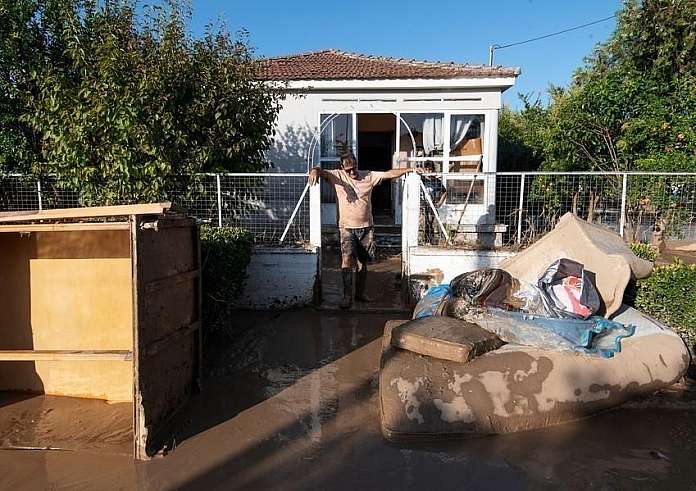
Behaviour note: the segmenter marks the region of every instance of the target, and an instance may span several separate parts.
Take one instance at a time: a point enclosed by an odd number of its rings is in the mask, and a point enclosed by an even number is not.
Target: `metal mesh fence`
[[[593,223],[604,226],[619,233],[623,232],[627,240],[649,242],[656,233],[671,239],[696,239],[696,174],[544,173],[483,173],[464,177],[442,174],[424,176],[420,197],[419,245],[433,245],[443,247],[496,247],[504,246],[525,247],[552,229],[560,217],[569,211]],[[426,198],[426,193],[431,197],[432,207]],[[622,217],[622,203],[626,214]]]
[[[185,189],[175,189],[168,191],[169,198],[201,221],[216,226],[242,227],[250,231],[258,244],[273,245],[286,244],[307,245],[310,235],[309,228],[310,216],[309,193],[305,191],[307,174],[275,174],[201,174]],[[66,208],[82,206],[79,191],[65,188],[54,179],[48,177],[39,179],[18,175],[0,176],[0,211],[15,211]]]

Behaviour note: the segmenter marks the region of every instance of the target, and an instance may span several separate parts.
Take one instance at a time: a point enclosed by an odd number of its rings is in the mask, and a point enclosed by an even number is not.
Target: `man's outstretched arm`
[[[420,168],[412,168],[392,169],[383,173],[383,178],[388,179],[392,179],[397,178],[409,173],[414,172],[421,174],[423,173],[423,169],[419,167]]]

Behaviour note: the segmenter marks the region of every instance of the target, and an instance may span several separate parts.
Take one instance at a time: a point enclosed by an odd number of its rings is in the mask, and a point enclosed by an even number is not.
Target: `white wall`
[[[314,146],[314,157],[308,164],[308,159],[317,135],[320,113],[368,113],[466,111],[480,112],[486,115],[486,136],[484,140],[484,171],[496,171],[498,110],[501,106],[501,91],[508,87],[430,88],[421,85],[428,82],[420,80],[418,88],[406,89],[390,89],[379,88],[379,81],[362,81],[363,90],[342,89],[336,83],[334,88],[315,89],[304,87],[288,93],[279,112],[274,146],[267,153],[268,159],[274,162],[276,170],[284,172],[304,172],[319,163],[319,151],[318,144]],[[494,198],[495,185],[487,186],[485,203],[481,205],[470,205],[468,212],[483,217]],[[324,205],[322,223],[335,224],[335,208],[328,209],[331,205]],[[473,78],[469,83],[477,83]],[[484,84],[486,79],[477,82]]]
[[[271,310],[311,305],[314,300],[314,288],[319,274],[320,260],[319,249],[315,247],[310,249],[286,248],[255,248],[249,265],[247,269],[247,278],[242,295],[235,304],[236,308],[246,309]]]
[[[448,249],[429,247],[415,247],[410,250],[408,268],[411,275],[426,275],[438,272],[442,274],[442,282],[447,283],[460,274],[482,268],[495,268],[503,260],[515,254],[509,251],[489,251]]]

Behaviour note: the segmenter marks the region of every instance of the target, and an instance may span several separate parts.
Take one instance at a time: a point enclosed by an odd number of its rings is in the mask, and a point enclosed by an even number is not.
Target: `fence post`
[[[420,210],[420,176],[414,173],[406,174],[402,201],[403,212],[402,215],[402,256],[404,265],[403,268],[407,276],[409,273],[410,248],[418,246],[418,241]]]
[[[42,212],[43,207],[42,200],[42,192],[41,183],[40,179],[37,179],[37,188],[38,206],[38,210]]]
[[[310,221],[310,245],[317,247],[321,247],[321,196],[320,191],[321,187],[321,183],[319,182],[309,188],[309,215]]]
[[[517,244],[521,246],[522,236],[522,219],[524,200],[525,183],[526,179],[526,174],[522,172],[521,177],[520,190],[518,206],[517,236]]]
[[[222,202],[221,185],[220,174],[216,174],[217,192],[217,197],[218,219],[218,223],[219,227],[223,227],[222,216]]]
[[[624,238],[624,233],[626,218],[626,208],[627,186],[627,173],[623,173],[622,184],[621,206],[620,221],[620,230],[619,232],[621,237]]]

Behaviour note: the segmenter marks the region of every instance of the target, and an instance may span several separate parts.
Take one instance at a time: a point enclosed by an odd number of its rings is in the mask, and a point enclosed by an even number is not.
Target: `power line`
[[[503,45],[494,44],[489,47],[489,65],[493,65],[493,55],[494,51],[510,47],[524,44],[539,40],[544,39],[580,29],[606,21],[615,18],[617,14],[613,14],[613,15],[580,25],[552,33],[509,44]]]

